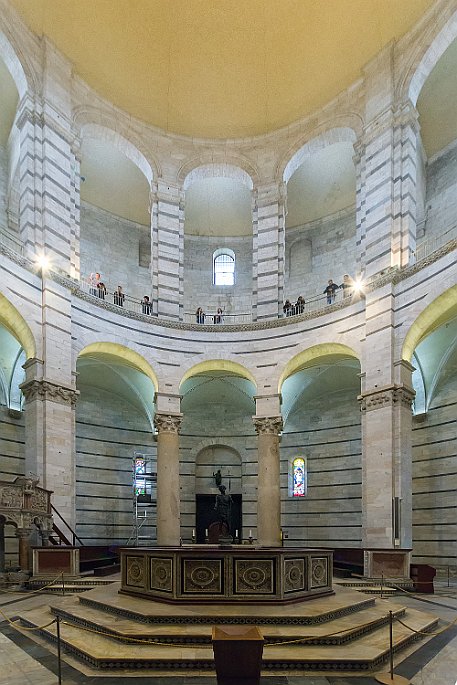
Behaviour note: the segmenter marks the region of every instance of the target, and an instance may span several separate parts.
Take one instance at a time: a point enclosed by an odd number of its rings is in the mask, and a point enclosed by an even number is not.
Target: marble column
[[[258,437],[258,480],[257,503],[257,544],[264,546],[281,546],[281,514],[280,481],[279,435],[283,426],[282,416],[254,416],[253,421]]]
[[[180,494],[179,461],[179,432],[182,420],[182,414],[168,413],[155,413],[154,424],[158,432],[157,441],[157,545],[162,546],[180,546]]]
[[[16,530],[16,536],[19,540],[19,564],[20,568],[24,571],[29,570],[29,548],[30,550],[29,542],[31,530],[27,528],[22,529],[18,528]]]

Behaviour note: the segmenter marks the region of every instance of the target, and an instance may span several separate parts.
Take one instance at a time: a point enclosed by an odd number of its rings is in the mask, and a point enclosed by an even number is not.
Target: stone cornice
[[[254,416],[253,419],[254,426],[257,434],[265,434],[278,435],[282,431],[283,427],[283,419],[281,415],[277,416],[267,417],[262,417]]]
[[[170,433],[179,433],[181,426],[183,418],[183,414],[161,413],[156,413],[154,417],[154,425],[158,432],[159,433],[163,432]]]
[[[80,392],[70,387],[61,385],[42,379],[32,379],[21,384],[20,388],[25,398],[26,404],[36,399],[43,400],[47,400],[61,404],[75,406]]]
[[[415,392],[412,388],[402,385],[393,384],[365,392],[358,396],[358,400],[360,404],[361,411],[365,412],[383,408],[387,406],[397,406],[401,405],[410,409],[415,396]]]

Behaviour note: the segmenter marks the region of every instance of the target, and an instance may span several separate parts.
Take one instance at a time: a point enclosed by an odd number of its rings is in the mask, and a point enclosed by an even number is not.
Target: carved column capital
[[[254,426],[257,434],[269,434],[278,435],[282,431],[283,425],[283,421],[282,416],[262,417],[254,416],[253,419]]]
[[[163,432],[170,433],[179,433],[181,426],[183,418],[182,414],[160,413],[155,414],[154,421],[154,425],[159,433]]]
[[[68,404],[74,407],[80,392],[72,388],[41,379],[32,379],[21,384],[20,387],[24,395],[26,403],[39,399],[43,401],[48,400],[62,404]]]
[[[360,404],[361,411],[365,412],[374,410],[388,406],[403,406],[411,409],[415,394],[413,389],[403,385],[397,385],[384,386],[373,390],[367,391],[358,396],[358,400]]]

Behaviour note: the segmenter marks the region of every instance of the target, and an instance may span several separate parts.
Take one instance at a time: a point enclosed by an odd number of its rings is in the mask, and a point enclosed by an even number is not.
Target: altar
[[[301,601],[332,594],[332,551],[305,548],[259,547],[249,545],[189,545],[180,547],[120,548],[121,574],[121,593],[169,603],[267,603],[284,604]]]

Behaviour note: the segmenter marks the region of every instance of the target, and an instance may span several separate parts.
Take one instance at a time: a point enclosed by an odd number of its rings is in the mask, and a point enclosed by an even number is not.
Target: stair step
[[[177,668],[189,670],[214,670],[214,665],[211,645],[144,645],[119,643],[111,639],[63,622],[61,626],[62,643],[66,651],[101,670],[130,669],[173,671]],[[350,671],[369,671],[381,665],[387,659],[389,646],[389,631],[385,626],[369,634],[361,636],[356,642],[340,645],[281,645],[264,647],[263,671]],[[436,625],[438,619],[409,608],[404,622],[416,630],[429,631]],[[29,627],[44,625],[53,617],[49,609],[24,612],[20,620]],[[396,650],[409,645],[418,636],[414,633],[395,621],[394,626],[394,645]],[[41,630],[41,635],[52,642],[56,641],[56,624]]]

